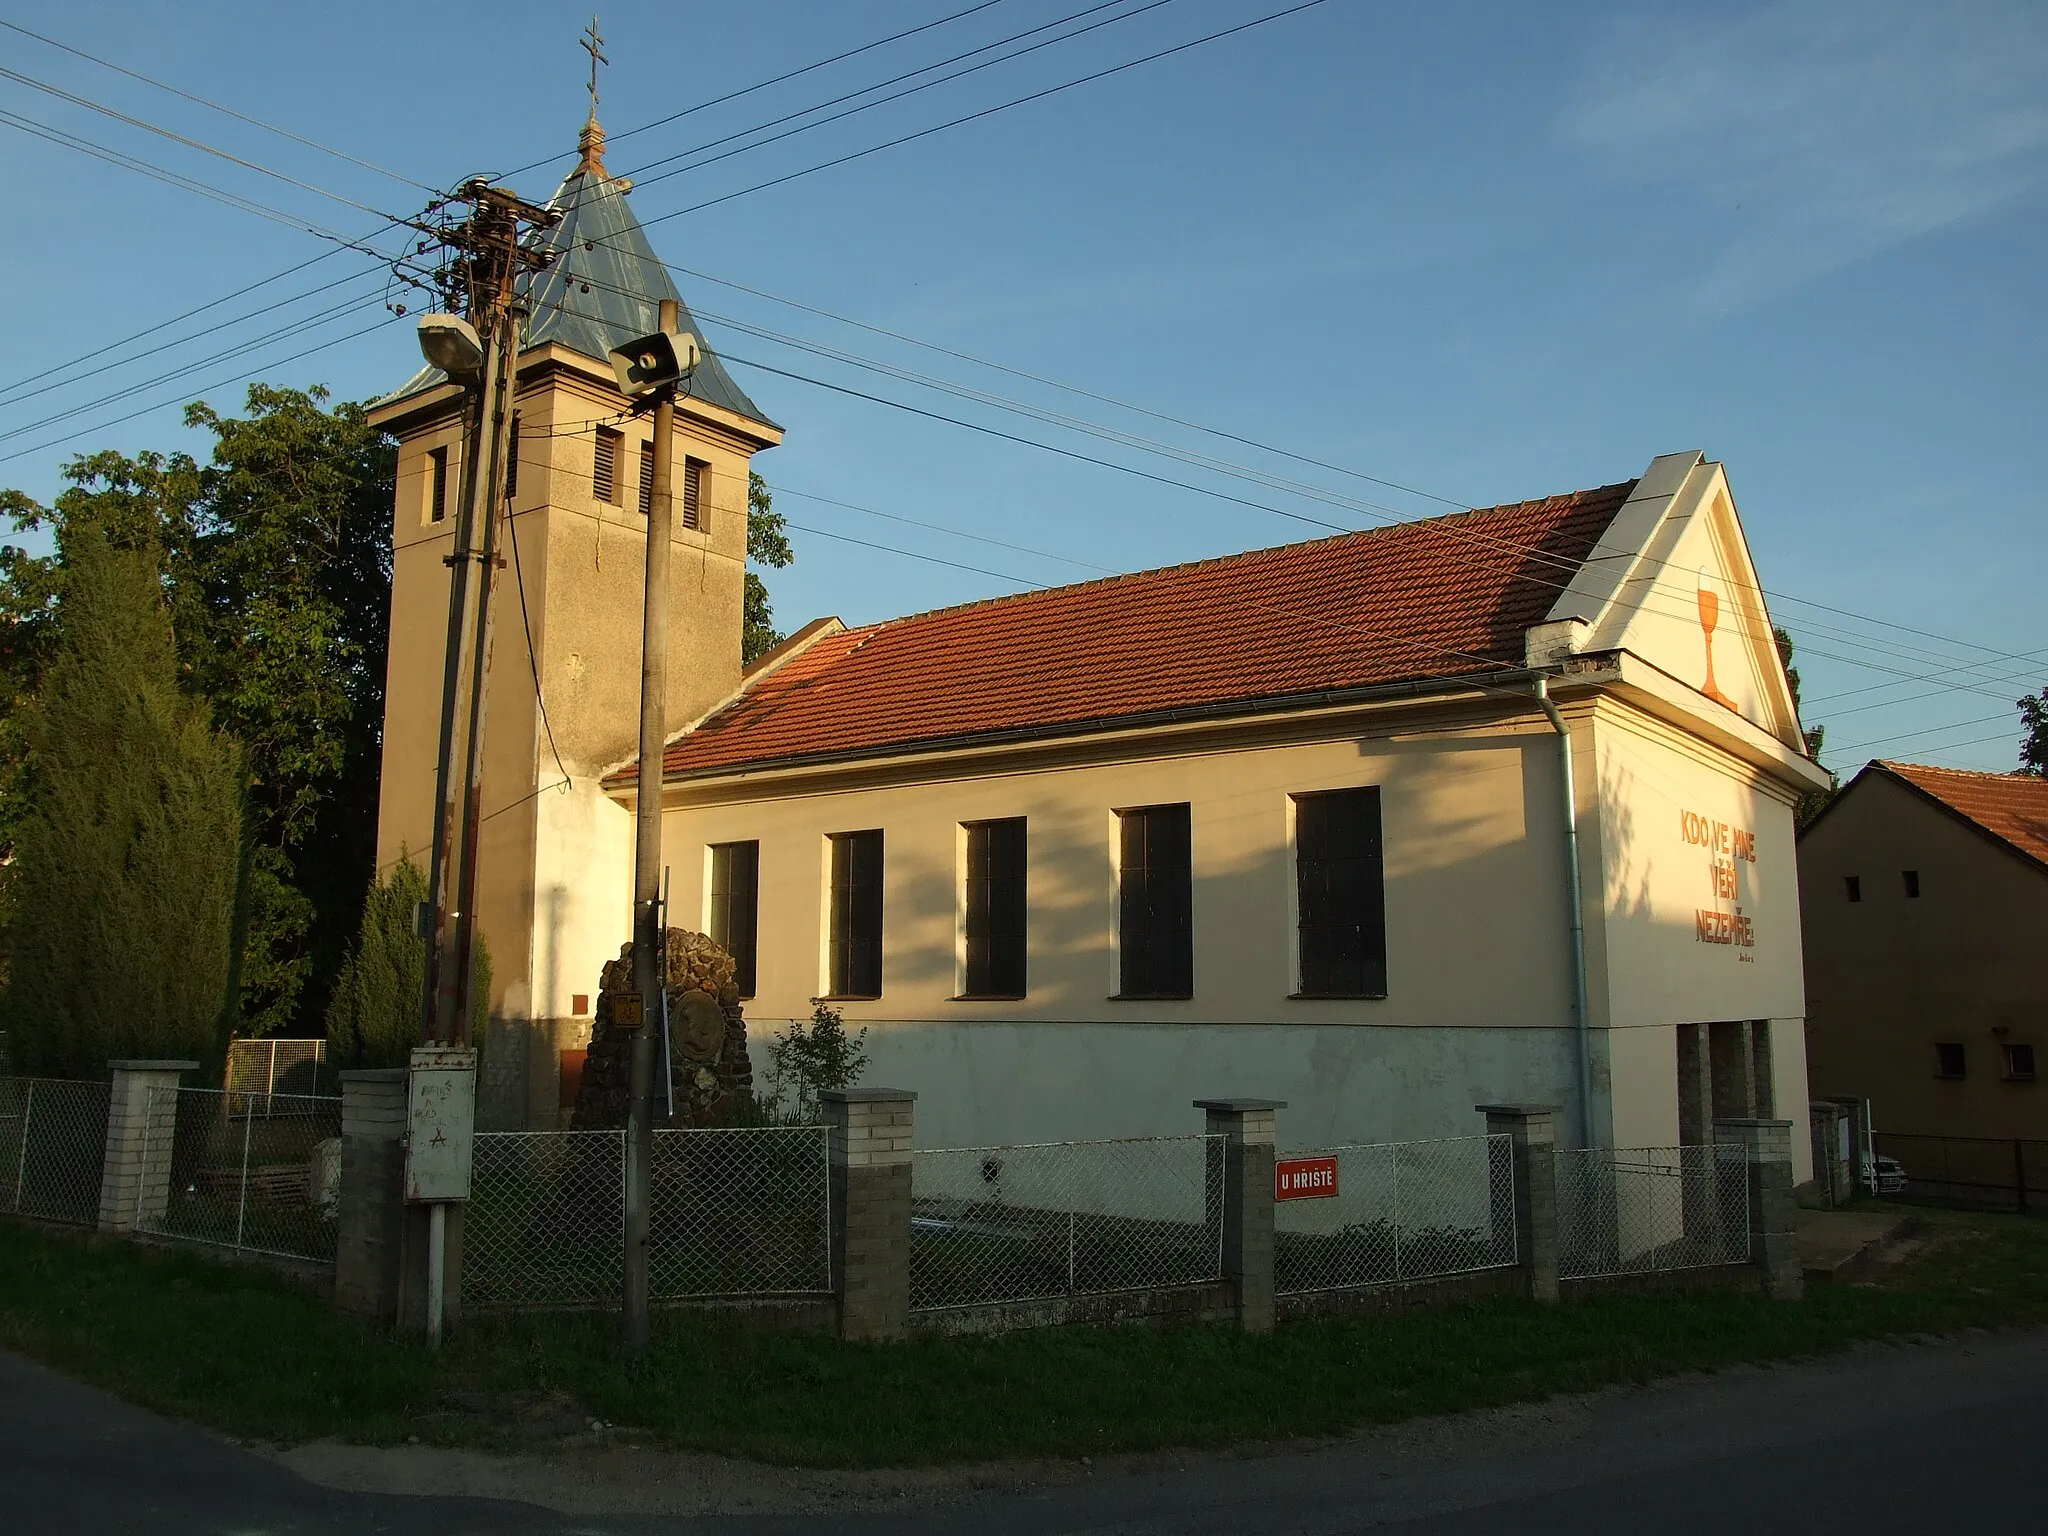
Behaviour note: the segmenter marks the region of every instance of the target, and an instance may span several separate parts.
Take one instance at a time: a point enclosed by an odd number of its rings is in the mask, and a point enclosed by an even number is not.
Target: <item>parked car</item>
[[[1907,1184],[1902,1165],[1893,1157],[1878,1153],[1875,1157],[1865,1156],[1862,1161],[1862,1183],[1869,1193],[1881,1195],[1894,1195],[1903,1192]]]

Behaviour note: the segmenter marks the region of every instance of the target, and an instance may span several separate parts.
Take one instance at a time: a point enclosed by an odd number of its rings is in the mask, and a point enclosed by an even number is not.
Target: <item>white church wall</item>
[[[631,811],[607,797],[595,778],[576,778],[564,789],[545,789],[535,798],[534,925],[530,985],[534,1018],[569,1018],[577,993],[595,1000],[602,968],[630,938],[634,827]]]

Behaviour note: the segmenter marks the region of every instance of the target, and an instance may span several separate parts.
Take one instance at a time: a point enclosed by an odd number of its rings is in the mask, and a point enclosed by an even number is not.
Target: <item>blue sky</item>
[[[860,160],[655,224],[653,235],[720,349],[1354,527],[1443,507],[795,311],[708,280],[724,279],[1470,505],[1628,479],[1658,453],[1697,447],[1726,462],[1776,617],[1800,639],[1810,719],[1828,724],[1831,767],[1879,755],[2003,770],[2016,763],[2014,698],[2048,681],[2039,587],[2048,538],[2036,448],[2048,392],[2048,9],[2036,4],[1527,5],[1329,0],[1297,15]],[[242,372],[365,398],[400,382],[417,361],[408,325],[379,320],[373,262],[345,251],[139,346],[360,271],[360,279],[201,339],[26,399],[5,386],[330,249],[322,241],[0,125],[9,335],[0,366],[1,482],[47,498],[71,452],[190,445],[170,407],[104,426],[139,406],[203,395],[233,409]],[[856,622],[1016,589],[1313,536],[1315,527],[734,366],[789,441],[758,461],[798,531],[799,564],[770,583],[784,625],[829,611]],[[585,106],[582,5],[77,4],[0,8],[1,17],[432,186],[553,156],[513,182],[540,198],[568,168]],[[626,130],[973,3],[685,5],[610,13],[602,115],[643,221],[1283,8],[1269,0],[1117,0],[1076,25],[1109,25],[893,103],[656,182],[653,161],[1082,10],[1089,0],[1003,0],[943,27],[632,136]],[[0,64],[384,212],[411,213],[427,193],[4,31]],[[0,77],[0,110],[155,162],[330,229],[359,235],[377,218]],[[1319,486],[1343,508],[1078,436],[735,331],[721,315]],[[318,326],[159,384],[152,377],[357,298]],[[805,498],[821,496],[999,542],[983,543]]]

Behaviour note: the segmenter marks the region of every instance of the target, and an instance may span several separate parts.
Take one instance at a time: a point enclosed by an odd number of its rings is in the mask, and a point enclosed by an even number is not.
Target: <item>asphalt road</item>
[[[14,1534],[160,1532],[173,1536],[296,1536],[300,1533],[760,1533],[988,1533],[992,1536],[1222,1536],[1336,1536],[1340,1533],[1568,1533],[1572,1536],[1840,1530],[1859,1533],[2036,1532],[2046,1529],[2035,1451],[2048,1437],[2048,1335],[2029,1334],[1863,1352],[1822,1363],[1754,1371],[1397,1429],[1329,1449],[1091,1470],[1059,1485],[991,1495],[962,1491],[935,1503],[805,1514],[696,1515],[560,1513],[531,1502],[342,1491],[310,1483],[277,1463],[128,1406],[12,1356],[0,1355],[0,1529]],[[541,1495],[571,1511],[589,1508],[589,1490]]]

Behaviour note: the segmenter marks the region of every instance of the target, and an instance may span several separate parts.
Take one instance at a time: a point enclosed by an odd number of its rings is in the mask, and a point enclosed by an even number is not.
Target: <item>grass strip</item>
[[[685,1311],[660,1315],[650,1351],[629,1361],[616,1349],[616,1320],[604,1314],[474,1317],[435,1356],[384,1327],[349,1317],[281,1277],[185,1251],[150,1248],[18,1225],[0,1225],[0,1344],[156,1410],[247,1439],[509,1445],[520,1437],[518,1405],[540,1400],[643,1433],[650,1443],[792,1464],[843,1467],[1080,1455],[1341,1434],[1372,1423],[1504,1404],[1680,1373],[1823,1354],[1866,1339],[2048,1323],[2048,1223],[2013,1217],[1917,1213],[1931,1243],[1879,1285],[1819,1285],[1795,1305],[1725,1291],[1613,1297],[1548,1308],[1510,1300],[1379,1316],[1294,1322],[1263,1338],[1211,1326],[1049,1329],[987,1338],[917,1338],[887,1345],[758,1332]]]

